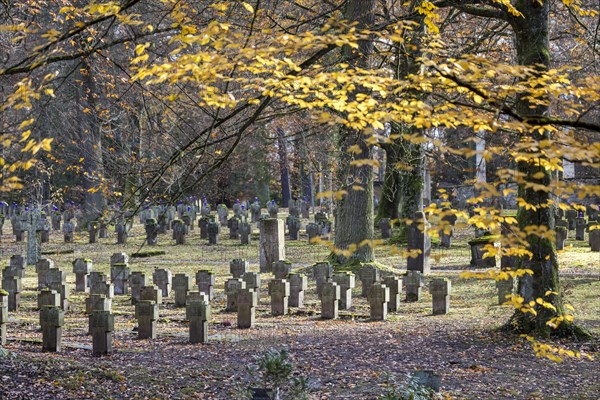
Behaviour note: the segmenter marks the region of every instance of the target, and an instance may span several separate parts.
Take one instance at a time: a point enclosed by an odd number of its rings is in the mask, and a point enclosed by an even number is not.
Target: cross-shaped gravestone
[[[208,302],[194,300],[189,302],[186,307],[186,313],[189,319],[189,337],[190,343],[206,343],[208,340],[208,321],[210,318],[211,311]]]
[[[240,290],[245,288],[245,282],[240,278],[231,278],[226,281],[225,286],[225,290],[227,297],[227,302],[226,311],[231,312],[236,312],[237,310],[238,293]]]
[[[382,284],[378,283],[373,283],[369,289],[368,297],[370,305],[370,314],[371,320],[378,321],[382,321],[387,319],[387,312],[388,308],[387,304],[389,300],[389,288]]]
[[[271,310],[273,316],[286,315],[288,312],[288,304],[290,292],[290,285],[288,281],[284,279],[274,279],[270,281],[268,286],[269,294],[271,297]]]
[[[93,311],[90,315],[90,326],[92,337],[92,355],[99,357],[103,355],[108,355],[112,354],[112,345],[113,343],[112,336],[114,329],[114,315],[109,311]]]
[[[130,278],[130,286],[131,290],[132,304],[135,305],[140,299],[140,295],[142,287],[146,286],[146,275],[142,272],[136,271],[131,273]]]
[[[75,273],[76,279],[76,283],[75,292],[87,292],[89,287],[88,283],[88,279],[89,275],[92,271],[93,265],[92,260],[88,259],[78,258],[73,263],[73,273]]]
[[[40,317],[42,332],[42,352],[57,352],[61,350],[62,338],[62,328],[64,325],[64,312],[60,307],[52,306],[44,306],[40,311]]]
[[[155,302],[151,300],[141,300],[135,304],[135,316],[138,322],[138,339],[155,339],[157,335],[157,321],[159,317],[159,305]]]
[[[249,262],[245,260],[241,259],[235,259],[230,262],[230,272],[234,279],[235,278],[243,278],[244,274],[249,271],[248,270],[249,266]]]
[[[170,270],[162,269],[156,269],[153,273],[153,283],[157,286],[162,290],[162,297],[168,297],[170,293],[171,289],[172,281],[172,274]]]
[[[449,312],[451,284],[450,280],[441,278],[435,278],[430,283],[430,291],[432,296],[433,308],[433,315],[447,314]]]
[[[306,276],[302,274],[294,273],[293,274],[289,274],[287,279],[290,284],[290,294],[288,304],[291,307],[303,307],[305,289],[306,291],[308,284],[308,280]]]
[[[406,292],[406,302],[414,302],[419,301],[422,292],[423,282],[423,275],[418,271],[408,271],[403,281]]]
[[[184,273],[179,273],[174,276],[173,281],[173,289],[175,293],[175,307],[185,307],[188,292],[192,290],[192,281],[191,277]]]
[[[332,278],[333,274],[333,269],[332,265],[327,262],[316,263],[313,267],[313,277],[316,281],[316,285],[317,295],[320,295],[321,291],[323,285]]]
[[[362,290],[361,295],[365,297],[368,297],[369,290],[373,284],[380,281],[380,270],[376,267],[372,265],[366,265],[360,269],[360,277],[362,286]]]
[[[400,298],[402,291],[402,279],[394,276],[389,276],[384,279],[385,286],[389,288],[389,293],[388,312],[395,312],[399,310]]]
[[[339,303],[341,295],[341,288],[337,283],[333,282],[327,282],[323,284],[321,292],[321,303],[322,309],[321,314],[322,318],[327,319],[334,319],[338,318]]]
[[[272,272],[276,280],[277,279],[286,279],[289,274],[290,274],[292,269],[292,263],[284,260],[280,260],[278,261],[273,263],[272,266]]]
[[[352,290],[355,286],[355,275],[350,272],[345,271],[336,273],[333,277],[333,281],[339,286],[340,290],[340,294],[339,309],[345,310],[352,307]]]
[[[211,271],[207,270],[201,270],[196,273],[196,284],[199,291],[204,293],[208,295],[210,301],[214,296],[215,274]]]
[[[254,289],[250,288],[245,288],[238,291],[238,328],[245,329],[250,328],[254,325],[255,319],[256,307],[258,303],[258,297],[257,293]]]

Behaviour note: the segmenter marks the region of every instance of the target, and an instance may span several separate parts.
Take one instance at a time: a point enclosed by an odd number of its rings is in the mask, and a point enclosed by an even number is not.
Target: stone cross
[[[38,293],[37,300],[37,309],[40,310],[45,306],[50,306],[61,307],[61,301],[60,295],[57,291],[48,289],[43,289]]]
[[[94,311],[89,315],[90,323],[90,328],[92,336],[92,355],[98,357],[112,354],[112,345],[113,343],[112,336],[114,329],[114,315],[109,311]]]
[[[209,222],[207,227],[208,237],[208,243],[211,244],[215,245],[219,244],[219,238],[220,228],[219,224],[213,221]]]
[[[333,275],[333,269],[332,265],[327,262],[318,262],[313,267],[313,277],[316,282],[316,287],[317,295],[320,296],[323,285],[331,279]]]
[[[102,294],[91,294],[86,300],[86,313],[89,315],[96,311],[105,311],[112,312],[112,299]],[[93,333],[92,319],[88,319],[88,335]]]
[[[158,225],[156,219],[152,218],[147,218],[145,224],[146,240],[148,245],[156,245],[158,240]]]
[[[248,271],[249,266],[249,262],[245,260],[241,259],[235,259],[230,262],[230,272],[234,279],[235,278],[243,278],[244,274]]]
[[[192,290],[192,281],[191,277],[187,274],[183,273],[179,273],[174,276],[173,281],[173,289],[175,293],[175,307],[185,307],[188,292]]]
[[[6,324],[8,321],[8,301],[9,295],[0,292],[0,346],[6,346],[6,339],[7,329]]]
[[[130,268],[124,263],[111,263],[110,269],[111,279],[114,286],[114,293],[118,295],[127,295],[129,290]]]
[[[127,230],[127,226],[124,220],[123,219],[119,219],[116,223],[115,229],[117,234],[117,244],[121,244],[125,245],[127,242],[128,233]]]
[[[321,230],[318,224],[312,222],[307,224],[306,228],[306,232],[308,237],[309,244],[316,244],[316,238],[320,237],[320,230]]]
[[[38,276],[38,289],[47,288],[49,283],[48,278],[48,274],[50,269],[55,269],[54,263],[51,259],[45,258],[40,258],[36,264],[35,269]]]
[[[244,282],[246,283],[246,287],[252,289],[254,289],[257,294],[257,297],[260,298],[261,279],[259,274],[254,272],[246,272],[243,277]]]
[[[322,309],[321,314],[322,318],[327,319],[338,319],[339,304],[341,295],[341,287],[337,283],[333,282],[327,282],[323,284],[320,296],[321,300]]]
[[[41,243],[48,243],[49,241],[49,236],[51,227],[46,215],[46,213],[42,212],[41,217],[39,221],[38,230],[40,233],[40,237]]]
[[[379,223],[381,231],[381,238],[384,239],[389,239],[391,236],[391,223],[389,218],[382,218]]]
[[[72,272],[76,275],[76,283],[75,292],[87,292],[89,287],[88,280],[89,274],[92,272],[93,266],[92,260],[88,259],[78,258],[72,262],[73,268]]]
[[[430,263],[431,239],[429,235],[426,231],[428,224],[424,213],[419,211],[413,215],[413,221],[408,228],[407,241],[407,249],[411,255],[407,259],[407,270],[411,270],[418,271],[424,274],[430,274]]]
[[[585,240],[585,231],[587,227],[587,222],[585,218],[576,218],[575,221],[575,227],[576,235],[575,239],[581,241]]]
[[[209,302],[208,296],[204,293],[197,291],[189,291],[186,298],[186,320],[188,321],[190,320],[190,316],[187,311],[187,305],[192,302],[197,301],[206,303],[210,303]]]
[[[304,295],[306,289],[308,285],[308,280],[306,276],[302,274],[294,273],[288,275],[287,279],[290,285],[290,294],[288,304],[291,307],[303,307]]]
[[[395,312],[399,310],[400,301],[401,301],[400,297],[402,292],[402,285],[403,281],[399,278],[394,276],[389,276],[384,279],[385,286],[389,288],[389,293],[388,312]]]
[[[70,292],[69,287],[66,283],[66,273],[62,271],[57,268],[52,268],[48,270],[48,288],[56,291],[60,294],[61,300],[61,307],[64,311],[68,311],[69,307],[69,294]]]
[[[89,243],[92,244],[96,243],[99,225],[98,221],[91,221],[88,223]]]
[[[292,269],[292,263],[284,260],[278,260],[277,262],[273,262],[272,267],[272,272],[276,280],[277,279],[286,279],[289,274],[290,274]]]
[[[150,300],[159,305],[162,303],[163,298],[161,289],[154,285],[148,285],[150,286],[145,286],[141,288],[140,293],[140,298],[138,302],[145,300]]]
[[[333,281],[339,286],[340,294],[339,309],[345,310],[352,307],[352,290],[355,286],[355,275],[350,272],[337,272],[333,277]]]
[[[269,218],[261,220],[260,227],[260,242],[259,246],[260,256],[260,272],[272,272],[272,263],[285,259],[285,245],[283,221],[278,219]]]
[[[177,219],[173,221],[173,238],[175,239],[176,245],[185,245],[186,241],[186,236],[188,232],[188,227],[184,224],[182,220]]]
[[[219,204],[217,207],[217,213],[220,225],[223,226],[227,226],[228,211],[227,206],[223,204]]]
[[[565,215],[565,217],[568,223],[568,230],[574,230],[575,228],[575,219],[577,218],[578,214],[576,210],[569,209],[571,210],[566,210]]]
[[[450,300],[451,283],[449,279],[435,278],[430,283],[430,291],[432,296],[433,308],[433,315],[447,314],[449,312]]]
[[[227,302],[226,311],[231,312],[237,312],[238,298],[238,293],[240,290],[245,288],[245,282],[240,278],[231,278],[226,281],[225,286],[225,292],[227,296]]]
[[[271,310],[273,316],[286,315],[288,312],[288,303],[290,292],[290,284],[287,280],[283,279],[274,279],[270,281],[268,286],[269,294],[271,297]]]
[[[159,305],[155,302],[151,300],[141,300],[135,304],[135,317],[138,322],[138,339],[155,339],[157,335],[157,321],[159,317]]]
[[[153,283],[157,286],[162,290],[162,297],[168,297],[170,293],[172,284],[172,274],[170,270],[162,269],[156,269],[153,273]]]
[[[211,317],[211,313],[210,306],[207,301],[191,300],[186,306],[186,314],[189,320],[189,337],[190,343],[206,343],[208,340],[208,321]]]
[[[471,250],[471,259],[470,264],[472,267],[485,268],[496,268],[496,256],[489,257],[485,257],[488,253],[484,246],[492,245],[493,247],[495,239],[491,236],[487,235],[482,237],[476,238],[468,242],[470,246]]]
[[[234,216],[228,220],[229,234],[229,238],[231,239],[238,240],[239,238],[240,218],[236,216]]]
[[[600,252],[600,227],[600,223],[593,224],[593,226],[599,227],[596,229],[592,229],[592,225],[590,228],[589,233],[589,239],[588,237],[590,247],[592,252]]]
[[[196,284],[200,292],[204,293],[208,296],[209,300],[212,300],[214,296],[215,274],[211,271],[207,270],[201,270],[196,273]]]
[[[361,295],[364,297],[368,297],[369,290],[374,283],[380,282],[380,270],[376,267],[372,265],[366,265],[361,268],[359,274],[361,281],[362,286]]]
[[[25,276],[26,261],[24,257],[21,255],[12,255],[10,259],[9,266],[12,268],[16,269],[19,277],[22,278]]]
[[[140,296],[142,287],[146,286],[146,275],[142,272],[136,271],[131,273],[130,278],[130,283],[132,303],[134,305],[140,300]]]
[[[448,208],[442,208],[442,216],[441,218],[442,224],[441,228],[439,232],[440,240],[440,245],[443,247],[450,248],[452,239],[454,232],[454,227],[457,220],[457,216]]]
[[[8,294],[8,311],[17,311],[19,307],[20,303],[20,294],[22,290],[22,281],[19,275],[18,270],[10,266],[4,268],[2,275],[2,287]]]
[[[108,225],[106,220],[102,219],[100,219],[99,222],[99,229],[98,234],[99,232],[99,238],[105,239],[108,238]]]
[[[422,291],[423,283],[423,275],[418,271],[408,271],[404,279],[404,285],[406,292],[406,302],[415,302],[420,300]]]
[[[63,222],[63,227],[64,243],[73,243],[73,239],[74,225],[71,221],[72,220],[65,220],[64,224]]]
[[[27,228],[27,265],[35,265],[37,261],[41,256],[41,230],[39,225],[41,220],[40,211],[34,208],[27,216],[27,220],[26,224]]]
[[[40,317],[42,332],[42,352],[57,352],[61,350],[62,338],[62,328],[64,325],[64,312],[60,307],[52,306],[44,306],[40,311]]]
[[[286,218],[286,224],[288,228],[289,236],[290,240],[298,240],[299,238],[299,233],[301,226],[301,222],[299,217],[297,216],[291,215]]]
[[[501,305],[505,304],[506,302],[511,300],[507,297],[514,294],[516,281],[513,277],[509,276],[507,279],[497,280],[495,283],[498,293],[498,304]]]
[[[564,250],[564,245],[567,238],[568,230],[564,227],[560,226],[556,226],[555,228],[556,236],[556,250]]]
[[[256,309],[258,302],[258,294],[254,289],[246,287],[238,292],[238,307],[237,311],[238,321],[238,328],[243,329],[251,328],[255,322],[255,317]]]
[[[369,289],[368,297],[370,305],[370,314],[371,320],[378,321],[383,321],[387,319],[388,304],[390,296],[389,288],[382,284],[378,283],[373,283]]]
[[[200,238],[203,239],[207,239],[208,237],[208,226],[209,222],[214,222],[214,217],[212,216],[204,216],[199,219],[198,224],[200,231]]]
[[[251,240],[252,228],[251,224],[247,222],[242,222],[239,227],[240,237],[241,244],[250,244]]]

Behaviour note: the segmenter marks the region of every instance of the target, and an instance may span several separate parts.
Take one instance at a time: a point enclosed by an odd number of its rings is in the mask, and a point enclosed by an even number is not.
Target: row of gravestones
[[[72,265],[76,276],[76,290],[86,291],[88,285],[90,294],[86,301],[86,311],[89,315],[89,331],[93,337],[93,355],[109,354],[112,350],[112,333],[114,329],[114,317],[112,313],[112,299],[115,294],[127,294],[127,288],[131,286],[132,302],[135,306],[135,316],[138,322],[138,335],[140,339],[156,337],[156,323],[163,296],[168,296],[172,286],[175,293],[175,307],[186,307],[186,317],[190,324],[190,339],[192,343],[205,342],[207,338],[207,322],[210,318],[210,301],[213,297],[214,275],[209,271],[199,271],[196,275],[199,292],[192,291],[190,278],[185,274],[177,274],[171,280],[171,271],[158,268],[153,274],[154,285],[146,286],[144,273],[135,272],[129,275],[127,255],[123,253],[115,253],[111,258],[111,284],[104,274],[93,272],[90,260],[76,259]],[[43,335],[43,351],[59,351],[65,312],[69,306],[64,273],[53,266],[52,260],[41,259],[38,268],[38,304]],[[226,282],[227,311],[238,312],[238,327],[243,328],[253,327],[260,290],[260,275],[248,271],[248,263],[244,260],[233,260],[230,264],[231,279]],[[314,266],[313,276],[317,282],[317,291],[322,303],[322,317],[328,319],[338,318],[338,310],[351,307],[351,290],[354,286],[354,275],[347,272],[333,274],[333,268],[327,263],[320,263]],[[271,266],[274,277],[269,283],[272,316],[288,314],[288,307],[302,307],[308,280],[304,275],[291,273],[291,263],[281,260]],[[369,299],[372,320],[385,320],[389,311],[397,311],[402,289],[402,280],[396,277],[388,277],[381,283],[379,270],[372,266],[365,266],[360,273],[363,289],[361,294]],[[433,314],[447,313],[449,307],[450,281],[443,279],[434,279],[430,285],[433,301]],[[416,301],[420,299],[423,282],[422,275],[416,271],[409,271],[404,280],[407,301]],[[0,317],[4,339],[6,334],[6,318],[8,310],[15,311],[19,302],[10,305],[8,295],[3,297],[2,304],[6,306]],[[57,275],[60,286],[50,284],[56,280],[52,277]]]

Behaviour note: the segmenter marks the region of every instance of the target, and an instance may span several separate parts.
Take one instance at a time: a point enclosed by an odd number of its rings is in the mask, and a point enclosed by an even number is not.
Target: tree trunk
[[[278,150],[280,167],[281,179],[282,203],[282,207],[285,208],[289,206],[289,202],[291,198],[291,189],[290,182],[289,165],[287,148],[285,138],[285,132],[280,128],[276,129],[278,141]]]
[[[340,189],[346,192],[343,198],[338,202],[336,210],[335,245],[338,250],[352,250],[352,255],[345,255],[333,254],[333,260],[341,264],[352,264],[362,262],[370,262],[374,260],[374,251],[370,245],[361,245],[366,240],[372,240],[374,236],[373,179],[373,167],[369,165],[351,165],[352,160],[372,159],[372,146],[366,143],[366,137],[363,132],[344,126],[340,128],[340,148],[341,152],[339,174]],[[375,0],[350,0],[347,4],[345,18],[352,22],[358,22],[356,28],[360,30],[372,26],[374,22]],[[353,49],[348,46],[344,48],[345,59],[351,68],[368,68],[368,59],[373,50],[373,44],[371,40],[364,40],[359,43],[359,49]],[[361,152],[349,154],[348,149],[355,144]],[[359,88],[353,93],[349,94],[349,99],[364,89]]]
[[[511,320],[512,328],[523,333],[534,333],[543,337],[554,335],[562,336],[582,333],[579,329],[572,324],[563,321],[555,331],[547,325],[548,321],[555,317],[563,315],[564,311],[559,282],[557,256],[554,244],[550,239],[530,234],[527,238],[528,249],[532,254],[531,258],[521,258],[519,268],[532,270],[534,275],[521,278],[518,283],[518,294],[524,298],[525,304],[540,298],[554,306],[555,310],[536,304],[534,308],[537,315],[516,310]],[[514,31],[518,64],[530,66],[536,65],[541,73],[550,67],[548,24],[549,0],[543,0],[542,4],[534,1],[522,0],[516,4],[518,10],[523,13],[523,17],[513,17],[510,21]],[[517,169],[523,180],[519,184],[519,196],[536,209],[519,207],[517,219],[522,232],[529,225],[545,226],[554,229],[554,206],[548,206],[550,192],[525,187],[525,182],[533,183],[548,187],[551,182],[551,174],[542,165],[542,155],[532,154],[530,160],[518,162]],[[545,116],[549,107],[542,105],[533,105],[523,96],[517,99],[517,109],[521,116]],[[548,132],[529,131],[522,134],[521,141],[533,140],[537,141],[549,139]]]
[[[386,153],[386,169],[378,213],[376,220],[387,218],[399,220],[400,231],[398,236],[401,240],[405,238],[406,226],[401,221],[407,218],[412,218],[415,212],[422,210],[422,201],[424,153],[421,145],[411,143],[399,138],[392,143],[384,146]],[[402,127],[397,124],[392,124],[392,134],[402,134]]]
[[[386,170],[376,222],[383,218],[398,219],[400,230],[397,236],[400,240],[404,240],[407,226],[401,221],[407,218],[412,218],[415,212],[422,210],[423,174],[425,156],[423,147],[409,142],[400,137],[389,144],[382,146],[386,152]],[[425,32],[425,25],[422,16],[417,20],[418,26],[414,29],[405,31],[403,35],[405,39],[404,43],[394,43],[397,49],[394,67],[396,79],[404,79],[411,74],[417,74],[421,66],[419,59],[422,55],[421,39]],[[391,135],[422,133],[422,130],[395,123],[391,127]],[[413,1],[410,6],[411,12],[421,2]]]
[[[80,76],[81,82],[78,92],[80,108],[79,121],[80,119],[80,134],[83,153],[82,157],[83,169],[84,204],[85,220],[86,222],[97,219],[106,207],[106,200],[104,195],[103,180],[104,171],[102,159],[102,142],[99,122],[97,118],[96,101],[97,92],[94,80],[92,76],[92,70],[87,60],[84,60],[80,69]]]

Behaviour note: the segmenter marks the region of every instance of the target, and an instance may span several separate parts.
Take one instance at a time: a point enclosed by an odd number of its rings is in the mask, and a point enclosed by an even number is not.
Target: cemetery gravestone
[[[154,285],[146,286],[141,288],[140,293],[140,297],[139,301],[148,300],[152,301],[158,305],[162,303],[163,298],[161,289]]]
[[[292,273],[294,274],[289,274],[287,279],[290,285],[290,294],[288,304],[291,307],[303,307],[304,293],[308,285],[308,281],[306,276],[302,274]]]
[[[48,289],[43,289],[38,293],[37,300],[37,309],[40,310],[45,306],[49,306],[60,307],[61,305],[61,300],[60,295],[57,291]]]
[[[135,316],[138,322],[138,339],[155,339],[157,335],[157,321],[159,317],[159,307],[156,302],[149,300],[140,300],[135,306]]]
[[[400,296],[402,292],[402,281],[400,278],[393,276],[389,276],[384,279],[384,284],[389,290],[388,312],[396,312],[399,310],[400,300]]]
[[[442,209],[442,229],[439,231],[441,246],[447,248],[451,247],[451,243],[454,232],[454,228],[458,217],[447,208]]]
[[[420,300],[422,292],[423,282],[423,275],[418,271],[408,271],[404,279],[404,286],[406,290],[406,302],[415,302]]]
[[[17,270],[9,266],[3,269],[2,278],[2,289],[8,293],[8,311],[17,311],[20,305],[20,294],[22,290],[22,281],[18,274]]]
[[[250,224],[246,222],[242,222],[239,229],[240,231],[240,238],[241,244],[250,244],[251,240],[252,228],[251,224]]]
[[[289,282],[284,279],[274,279],[269,282],[268,288],[271,299],[271,310],[273,316],[286,315],[288,312],[288,304],[290,292],[290,286]]]
[[[238,291],[238,328],[243,329],[251,328],[255,324],[255,319],[256,307],[258,303],[258,296],[256,291],[251,288],[247,287]]]
[[[360,271],[360,276],[362,287],[361,295],[364,297],[368,297],[369,290],[374,283],[380,282],[380,273],[379,269],[374,266],[370,265],[365,265]]]
[[[435,278],[430,283],[430,291],[432,296],[433,306],[433,315],[437,315],[446,314],[449,312],[449,302],[451,286],[451,282],[447,279]]]
[[[132,303],[134,306],[140,299],[141,291],[142,287],[146,286],[146,277],[144,273],[137,271],[131,273],[130,278],[130,283]]]
[[[207,227],[208,237],[208,243],[211,244],[215,245],[219,244],[219,238],[220,228],[219,224],[213,221],[209,222]]]
[[[172,274],[170,270],[162,269],[156,269],[153,273],[153,282],[162,292],[162,297],[168,297],[170,293],[172,285]]]
[[[182,220],[177,219],[173,221],[173,238],[175,239],[176,245],[184,245],[186,242],[186,236],[188,232],[188,227],[184,224]]]
[[[57,352],[61,350],[62,340],[62,328],[64,325],[64,312],[60,307],[52,306],[44,306],[40,311],[40,317],[42,332],[42,352]]]
[[[184,273],[174,275],[176,276],[173,279],[173,288],[175,292],[175,307],[186,307],[186,300],[188,292],[192,290],[192,281],[191,277]]]
[[[284,260],[280,260],[278,261],[273,263],[272,266],[272,272],[276,280],[277,279],[286,279],[289,274],[290,274],[292,269],[292,263]]]
[[[238,302],[238,294],[240,290],[245,288],[245,282],[240,278],[231,278],[226,281],[225,286],[225,292],[227,296],[227,301],[226,312],[237,312]]]
[[[146,239],[148,245],[156,245],[158,240],[158,225],[156,219],[152,218],[147,218],[146,221],[145,225]]]
[[[272,263],[285,259],[285,246],[283,221],[278,219],[262,219],[260,227],[260,272],[272,272]]]
[[[333,277],[333,281],[339,286],[340,290],[340,294],[339,309],[346,310],[352,307],[352,290],[355,286],[355,276],[353,273],[345,271],[347,272],[340,272],[336,273]]]
[[[418,271],[424,274],[429,274],[430,270],[430,262],[429,258],[431,249],[431,239],[429,235],[426,231],[428,225],[424,212],[416,212],[413,216],[413,221],[408,228],[407,249],[412,256],[407,257],[407,270],[411,270]]]
[[[92,355],[98,357],[112,354],[112,345],[113,343],[112,336],[114,329],[114,315],[109,311],[93,311],[90,315],[90,328],[92,336]]]
[[[287,224],[290,240],[298,240],[299,238],[299,232],[301,227],[301,223],[300,219],[296,216],[291,215],[286,218],[286,226]]]
[[[186,313],[189,319],[189,337],[190,343],[206,343],[208,340],[208,321],[210,318],[210,306],[207,302],[194,300],[188,303],[186,307]]]
[[[589,234],[589,244],[592,252],[600,252],[600,227],[600,223],[597,223],[590,227]],[[599,228],[594,229],[593,226],[597,226]]]
[[[382,218],[380,221],[379,225],[381,230],[381,238],[383,239],[387,239],[391,237],[391,226],[390,219],[388,218]]]
[[[61,300],[61,307],[63,311],[68,311],[69,305],[69,288],[66,282],[66,272],[62,271],[57,268],[52,268],[48,270],[48,288],[56,291],[60,294]]]
[[[0,346],[5,346],[6,344],[7,327],[6,325],[8,321],[8,293],[0,291]]]
[[[369,289],[368,297],[370,305],[370,314],[371,320],[378,321],[383,321],[387,319],[388,304],[390,297],[389,288],[382,284],[378,283],[374,283]]]
[[[111,263],[110,271],[111,275],[111,280],[114,286],[114,293],[118,295],[127,295],[129,290],[130,268],[124,263]]]
[[[308,223],[306,227],[306,231],[308,238],[309,244],[316,244],[316,238],[320,237],[320,226],[315,223]]]
[[[585,240],[585,231],[587,227],[587,222],[585,218],[577,218],[576,217],[575,222],[576,240],[582,241]]]
[[[340,296],[341,298],[341,289],[339,285],[334,282],[324,282],[320,295],[322,307],[321,314],[322,318],[327,319],[338,319]]]
[[[211,271],[207,270],[201,270],[196,273],[196,284],[200,292],[204,293],[208,296],[209,300],[212,300],[214,296],[215,274]]]
[[[317,295],[320,296],[323,285],[331,279],[333,275],[333,269],[332,265],[327,262],[316,263],[313,267],[313,276],[316,282],[316,287]]]
[[[38,289],[47,288],[49,283],[48,274],[51,269],[55,269],[54,263],[51,259],[45,258],[40,258],[36,264],[36,272],[38,276]]]
[[[76,279],[76,283],[75,292],[87,292],[89,287],[88,280],[89,275],[92,271],[93,265],[91,260],[87,259],[77,258],[73,263],[73,273],[75,273]]]
[[[230,272],[234,279],[235,278],[243,278],[244,274],[248,271],[249,266],[249,262],[245,260],[241,259],[235,259],[230,262]]]
[[[63,229],[64,243],[73,243],[74,227],[73,223],[69,220],[65,220],[64,224],[63,225]]]

